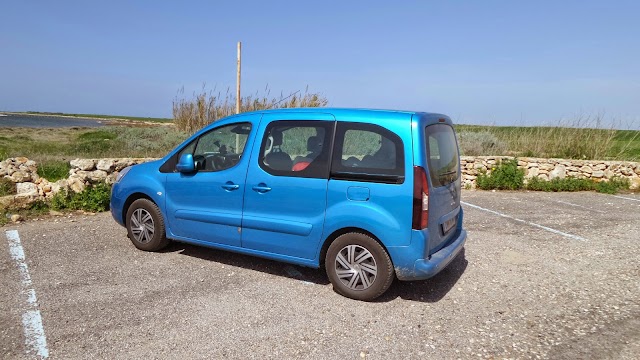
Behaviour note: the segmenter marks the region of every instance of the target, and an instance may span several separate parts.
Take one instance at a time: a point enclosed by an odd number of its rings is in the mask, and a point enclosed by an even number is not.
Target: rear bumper
[[[448,245],[437,252],[431,255],[429,259],[420,259],[416,260],[413,266],[413,269],[400,269],[396,268],[396,274],[399,280],[407,281],[428,279],[434,276],[444,269],[458,254],[463,249],[467,236],[466,230],[461,229],[457,238]]]

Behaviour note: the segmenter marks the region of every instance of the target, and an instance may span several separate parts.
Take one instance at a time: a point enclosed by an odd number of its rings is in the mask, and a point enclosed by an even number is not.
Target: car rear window
[[[426,147],[430,178],[433,186],[438,187],[449,184],[458,179],[460,173],[459,164],[459,156],[457,143],[453,129],[450,125],[444,124],[436,124],[425,127],[425,135],[427,140]]]

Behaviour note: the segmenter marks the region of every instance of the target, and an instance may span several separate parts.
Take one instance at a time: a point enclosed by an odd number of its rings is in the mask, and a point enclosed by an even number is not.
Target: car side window
[[[179,153],[178,158],[185,154],[192,153],[197,171],[221,171],[235,166],[239,161],[243,153],[251,128],[251,123],[241,123],[228,125],[214,129],[202,135],[188,145]]]
[[[316,178],[328,178],[332,131],[334,123],[326,121],[274,121],[268,125],[265,131],[260,152],[259,164],[261,168],[272,175],[281,176]]]
[[[336,135],[336,150],[334,154],[331,172],[333,178],[349,180],[398,183],[402,183],[404,179],[404,146],[400,137],[388,130],[376,125],[360,123],[339,123]]]

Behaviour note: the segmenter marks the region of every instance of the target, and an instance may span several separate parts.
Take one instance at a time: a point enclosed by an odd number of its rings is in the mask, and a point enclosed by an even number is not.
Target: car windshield
[[[459,176],[460,171],[459,166],[459,157],[457,143],[453,129],[450,125],[444,124],[435,124],[426,127],[425,131],[427,142],[426,147],[428,162],[429,172],[432,184],[435,187],[443,186],[455,181]]]

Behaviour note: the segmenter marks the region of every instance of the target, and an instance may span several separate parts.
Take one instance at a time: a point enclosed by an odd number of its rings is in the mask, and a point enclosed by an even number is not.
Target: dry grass
[[[507,146],[495,148],[499,153],[486,154],[482,155],[509,155],[531,157],[541,157],[574,159],[621,160],[635,161],[640,160],[640,131],[626,130],[617,130],[613,126],[605,127],[602,114],[593,116],[580,116],[568,121],[559,122],[556,126],[521,127],[509,126],[480,126],[460,125],[456,127],[460,134],[461,148],[471,148],[480,147],[482,145],[464,144],[465,139],[472,140],[480,137],[464,136],[470,133],[489,133]]]
[[[173,109],[174,123],[178,129],[188,133],[192,133],[209,124],[221,118],[234,114],[236,109],[235,96],[229,89],[223,94],[215,91],[207,92],[204,86],[200,93],[194,93],[192,99],[183,98],[184,88],[180,91],[173,103]],[[296,92],[287,96],[271,97],[269,89],[267,85],[264,95],[257,94],[241,97],[241,112],[245,112],[268,109],[303,107],[322,107],[328,105],[328,99],[317,93],[309,93],[307,88],[304,93]]]

